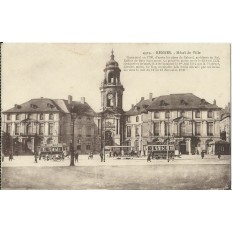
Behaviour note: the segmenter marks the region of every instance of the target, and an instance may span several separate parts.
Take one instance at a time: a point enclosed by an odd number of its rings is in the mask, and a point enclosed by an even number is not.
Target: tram
[[[175,155],[175,148],[174,144],[168,144],[170,145],[164,144],[156,144],[154,145],[147,145],[148,153],[150,153],[152,154],[152,158],[155,159],[167,159],[167,156],[172,157],[176,156]]]

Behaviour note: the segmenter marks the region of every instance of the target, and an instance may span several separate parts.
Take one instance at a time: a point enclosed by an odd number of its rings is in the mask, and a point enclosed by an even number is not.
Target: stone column
[[[15,134],[15,123],[12,123],[11,134],[13,137]]]
[[[191,146],[191,139],[188,140],[188,145],[189,155],[192,155]]]

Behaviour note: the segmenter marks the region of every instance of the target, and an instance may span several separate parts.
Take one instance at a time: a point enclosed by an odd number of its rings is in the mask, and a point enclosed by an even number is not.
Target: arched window
[[[49,120],[54,120],[54,116],[53,113],[50,113],[49,116]]]
[[[113,72],[110,72],[108,75],[108,83],[113,83],[114,81],[114,76]]]
[[[27,125],[27,131],[26,129],[27,135],[31,135],[32,133],[32,124],[31,123]]]
[[[113,97],[112,93],[109,93],[107,96],[107,107],[112,107],[113,105]]]
[[[186,130],[185,123],[181,123],[180,126],[180,136],[186,135],[185,134],[185,130],[186,132],[185,128]]]

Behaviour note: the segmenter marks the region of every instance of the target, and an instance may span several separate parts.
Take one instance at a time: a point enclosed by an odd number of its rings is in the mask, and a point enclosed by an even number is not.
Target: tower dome
[[[118,61],[117,63],[114,59],[114,53],[112,48],[111,55],[110,57],[112,58],[106,63],[106,67],[110,66],[114,66],[118,67]]]

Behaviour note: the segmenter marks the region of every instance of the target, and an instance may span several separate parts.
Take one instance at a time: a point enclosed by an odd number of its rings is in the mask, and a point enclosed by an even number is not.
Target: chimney
[[[152,101],[152,95],[154,94],[150,93],[149,94],[149,100]]]
[[[132,103],[131,108],[134,108],[134,104],[133,105]]]
[[[81,103],[84,104],[85,104],[85,97],[81,97]]]
[[[70,95],[68,95],[68,104],[71,104],[72,102],[72,96]]]
[[[216,105],[216,100],[214,98],[213,104]]]
[[[141,97],[142,102],[144,99],[144,97]]]

